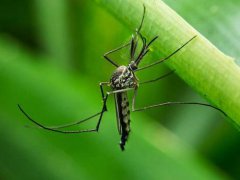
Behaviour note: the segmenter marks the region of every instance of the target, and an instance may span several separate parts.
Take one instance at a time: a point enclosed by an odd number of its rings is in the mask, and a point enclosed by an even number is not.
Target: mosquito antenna
[[[158,104],[145,107],[133,110],[136,111],[142,111],[148,109],[157,107],[162,106],[177,105],[198,105],[210,107],[221,112],[222,113],[227,117],[228,117],[226,113],[219,108],[216,107],[209,104],[204,103],[192,102],[164,102],[166,103],[162,103]]]
[[[160,36],[158,36],[154,37],[147,45],[146,48],[147,48]]]
[[[138,56],[135,61],[136,65],[138,65],[139,61],[144,53],[145,53],[146,49],[146,38],[141,35],[141,33],[139,33],[140,37],[142,41],[142,48]]]
[[[139,28],[136,29],[136,30],[137,35],[140,31],[142,27],[143,22],[145,17],[146,8],[144,4],[143,5],[143,14],[141,22]]]
[[[134,71],[137,71],[144,70],[145,69],[158,64],[163,62],[167,60],[177,53],[179,51],[189,43],[195,38],[198,36],[196,35],[194,36],[185,43],[180,47],[173,52],[171,54],[164,58],[148,65],[144,67],[139,68]]]
[[[149,49],[148,49],[151,44],[158,38],[158,36],[154,37],[147,45],[146,43],[146,39],[147,38],[142,37],[141,33],[139,33],[140,36],[143,41],[143,38],[145,39],[145,43],[143,43],[143,47],[139,55],[135,61],[136,65],[138,66],[140,62],[143,58],[149,51]]]

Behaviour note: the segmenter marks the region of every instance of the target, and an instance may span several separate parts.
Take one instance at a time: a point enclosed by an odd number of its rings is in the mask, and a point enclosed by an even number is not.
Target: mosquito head
[[[119,66],[113,73],[111,77],[110,82],[112,89],[117,90],[121,89],[132,88],[136,87],[138,83],[137,79],[134,74],[134,73],[130,67],[131,66]]]
[[[131,61],[128,66],[128,67],[131,71],[135,71],[138,67],[137,68],[137,63],[135,61]]]

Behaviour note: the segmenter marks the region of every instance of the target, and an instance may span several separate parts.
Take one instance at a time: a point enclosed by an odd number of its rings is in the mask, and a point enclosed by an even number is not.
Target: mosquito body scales
[[[121,136],[120,145],[121,149],[124,150],[124,147],[129,135],[130,131],[131,131],[130,126],[130,113],[128,95],[127,97],[127,92],[121,92],[114,94],[116,112],[117,120],[118,130]],[[113,91],[114,90],[119,90],[129,88],[136,88],[138,85],[138,81],[133,72],[133,71],[130,70],[131,66],[119,66],[114,72],[110,80],[110,85]]]

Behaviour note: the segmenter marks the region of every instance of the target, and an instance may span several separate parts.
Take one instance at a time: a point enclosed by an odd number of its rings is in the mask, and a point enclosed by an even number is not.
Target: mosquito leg
[[[77,125],[82,123],[95,117],[101,114],[101,112],[99,112],[85,119],[78,121],[63,125],[55,126],[53,126],[49,127],[49,128],[57,130],[55,129],[58,129],[65,128]],[[99,85],[101,90],[102,100],[104,100],[104,94],[103,87],[104,85],[108,85],[110,83],[108,82],[101,82]],[[27,113],[23,112],[23,109],[19,107],[22,112],[26,115],[26,114]],[[105,107],[105,108],[107,112],[107,107]]]
[[[104,54],[104,58],[116,67],[120,66],[117,64],[112,60],[108,57],[108,55],[122,49],[123,48],[127,47],[127,46],[131,45],[130,56],[131,56],[130,59],[133,59],[134,55],[137,45],[137,40],[135,39],[135,35],[133,35],[132,40],[128,43],[121,46],[108,52]],[[145,13],[146,9],[144,5],[143,4],[144,11],[143,9],[143,14],[142,19],[140,25],[136,30],[136,34],[140,34],[140,30],[141,30],[145,15]]]
[[[124,92],[134,89],[132,88],[128,88],[126,89],[118,90],[114,91],[106,92],[106,96],[104,98],[104,102],[102,110],[102,114],[101,112],[100,117],[99,119],[96,127],[96,131],[98,131],[101,121],[102,117],[104,112],[107,111],[106,107],[106,103],[109,95],[122,92]]]
[[[107,86],[111,83],[107,82],[100,82],[99,85],[101,93],[102,98],[103,100],[105,96],[104,93],[103,87],[104,85]]]
[[[143,14],[140,25],[136,30],[136,31],[138,34],[141,30],[143,23],[145,17],[146,9],[145,5],[143,5]]]
[[[103,103],[104,101],[105,96],[104,93],[103,87],[105,84],[105,86],[109,85],[109,82],[101,82],[99,85],[101,93]],[[106,103],[104,108],[107,112],[107,108]]]
[[[104,112],[107,111],[106,107],[106,103],[109,95],[117,93],[129,91],[133,89],[134,88],[125,88],[127,89],[118,90],[114,91],[106,92],[106,96],[104,98],[104,102],[101,114],[100,113],[100,117],[97,124],[95,131],[98,131],[99,129],[99,128],[102,118]]]
[[[61,126],[51,127],[46,126],[39,123],[29,116],[23,109],[19,104],[18,106],[20,110],[31,122],[35,124],[39,127],[46,130],[60,133],[71,134],[76,133],[93,132],[98,132],[100,125],[104,112],[106,112],[107,111],[106,106],[107,100],[109,95],[112,94],[132,90],[132,88],[127,88],[129,89],[126,89],[114,91],[107,92],[105,97],[103,99],[103,106],[101,112],[94,114],[94,115],[80,121],[73,123]],[[97,123],[96,128],[93,129],[79,130],[74,131],[60,130],[60,128],[68,127],[82,123],[97,116],[99,115],[101,115],[100,116]]]
[[[76,133],[91,132],[98,131],[101,121],[103,114],[106,110],[106,104],[108,96],[108,93],[104,99],[104,103],[101,112],[95,114],[87,118],[77,122],[61,126],[51,127],[46,126],[39,123],[30,117],[23,109],[19,104],[18,106],[20,110],[30,121],[38,126],[43,129],[55,132],[68,134],[72,133]],[[82,123],[97,116],[100,115],[97,125],[95,129],[79,130],[74,131],[60,130],[59,129],[61,128],[68,127]]]
[[[157,78],[151,80],[140,82],[139,81],[140,86],[141,84],[145,84],[157,81],[166,77],[174,73],[176,71],[174,70],[172,71],[171,71]]]
[[[57,130],[55,129],[60,129],[74,126],[82,123],[89,120],[94,118],[95,117],[99,116],[101,113],[102,112],[99,112],[89,117],[82,120],[78,121],[63,125],[55,126],[50,126],[49,128],[54,129]]]
[[[147,66],[136,69],[135,71],[138,71],[143,70],[158,64],[163,62],[169,59],[170,58],[184,47],[195,38],[198,36],[195,36],[193,37],[189,40],[176,50],[166,57],[162,59],[148,65]]]
[[[116,52],[130,45],[132,43],[130,42],[128,43],[123,45],[117,48],[110,51],[106,52],[103,56],[105,59],[116,67],[120,66],[117,64],[107,56],[110,54]]]
[[[145,15],[146,9],[144,5],[143,6],[143,15],[141,21],[141,22],[138,28],[136,28],[136,34],[132,36],[131,44],[130,57],[130,61],[133,61],[134,59],[134,57],[138,43],[138,35],[140,36],[143,41],[143,38],[140,32],[142,27]]]
[[[108,94],[104,97],[103,87],[101,86],[109,84],[106,82],[102,82],[101,84],[100,82],[100,86],[103,102],[103,106],[101,112],[95,114],[85,119],[79,121],[64,125],[51,127],[45,126],[39,123],[30,117],[23,109],[19,104],[18,106],[20,110],[31,122],[35,124],[41,128],[45,129],[46,130],[52,131],[60,133],[78,133],[89,132],[98,131],[102,117],[104,112],[107,111],[106,102],[107,102]],[[68,127],[80,124],[97,116],[99,116],[100,114],[97,125],[95,129],[83,130],[71,131],[59,130],[59,129]]]
[[[138,88],[138,87],[134,89],[134,94],[132,100],[132,110],[134,113],[135,109],[135,105],[136,99]]]
[[[109,54],[116,52],[130,45],[131,45],[130,55],[130,59],[133,60],[137,45],[137,40],[135,35],[133,35],[131,41],[128,43],[121,46],[106,53],[105,53],[103,57],[113,65],[116,67],[120,66],[119,65],[115,63],[115,62],[108,57]],[[140,34],[140,31],[142,27],[143,22],[145,15],[145,13],[146,9],[144,5],[143,4],[144,11],[143,9],[143,14],[141,22],[139,28],[136,29],[136,34]]]
[[[139,108],[135,109],[135,106],[133,111],[141,111],[149,109],[163,106],[178,105],[195,105],[206,106],[214,109],[219,111],[225,115],[226,116],[228,115],[225,112],[218,108],[209,104],[196,102],[166,102],[158,104],[148,106],[141,108]]]
[[[209,104],[196,102],[166,102],[158,104],[148,106],[141,108],[135,108],[135,104],[136,100],[138,87],[134,89],[134,93],[132,101],[132,110],[133,112],[137,111],[141,111],[149,109],[163,106],[178,105],[197,105],[209,107],[219,111],[225,115],[227,117],[228,117],[226,113],[219,108],[216,107]],[[173,73],[175,71],[172,71],[160,77],[153,80],[151,80],[140,83],[138,84],[144,84],[153,82],[163,78]]]
[[[124,89],[118,90],[107,92],[107,95],[116,94],[117,93],[126,92],[132,90],[134,90],[134,88],[128,88]]]
[[[31,122],[35,124],[39,127],[43,129],[55,132],[62,133],[77,133],[86,132],[90,132],[94,130],[89,129],[91,130],[87,130],[73,131],[68,131],[60,130],[56,129],[59,127],[53,127],[53,128],[45,126],[39,123],[30,117],[23,109],[19,104],[18,106],[20,110]],[[81,121],[79,121],[80,123],[85,121],[96,116],[100,114],[101,113],[98,113],[94,115]],[[66,127],[69,127],[67,124]]]

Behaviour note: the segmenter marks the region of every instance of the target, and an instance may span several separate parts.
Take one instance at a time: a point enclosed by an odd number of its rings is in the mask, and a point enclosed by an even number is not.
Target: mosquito
[[[163,106],[173,105],[180,104],[186,104],[206,106],[213,108],[221,112],[226,115],[222,110],[209,104],[202,103],[196,102],[166,102],[140,108],[135,108],[135,102],[139,85],[149,83],[155,82],[173,73],[175,71],[171,71],[155,79],[143,82],[139,82],[138,78],[136,77],[135,72],[146,69],[161,63],[169,59],[197,37],[198,36],[194,36],[165,58],[155,61],[155,62],[140,68],[138,67],[141,61],[144,57],[149,51],[150,46],[158,37],[157,35],[151,40],[148,43],[146,39],[140,32],[143,24],[146,10],[145,6],[143,6],[143,13],[140,25],[133,34],[131,38],[130,42],[108,52],[104,54],[104,58],[116,68],[108,82],[102,82],[99,84],[103,105],[101,111],[87,118],[68,124],[52,127],[45,126],[40,123],[36,121],[27,114],[19,104],[18,106],[21,112],[33,123],[39,127],[46,130],[60,133],[69,134],[77,133],[94,132],[98,132],[102,119],[103,115],[107,110],[107,101],[109,96],[113,94],[115,101],[115,105],[118,131],[121,137],[120,142],[120,147],[122,151],[125,149],[125,145],[128,139],[130,131],[130,111],[128,95],[128,91],[134,91],[132,100],[132,104],[131,111],[141,111],[152,108]],[[129,63],[127,66],[123,65],[119,65],[109,58],[109,55],[118,51],[129,46],[130,46],[130,54]],[[99,117],[95,128],[91,129],[69,131],[67,130],[63,130],[61,129],[77,125],[85,122],[95,117]],[[141,42],[140,52],[137,53],[136,49],[140,45],[138,44],[140,38]],[[107,86],[111,88],[111,91],[104,92],[104,86]]]

